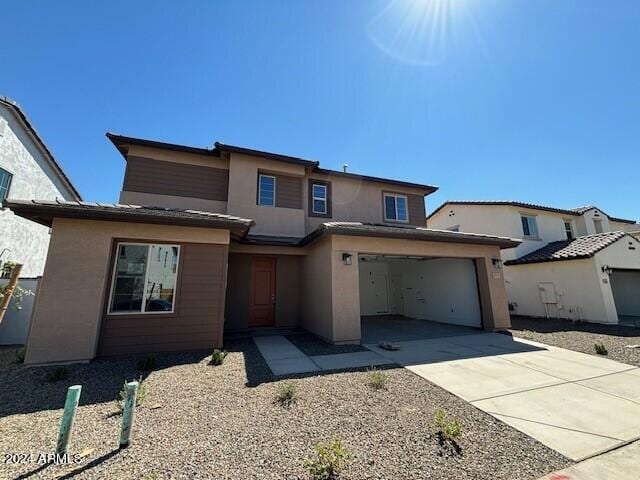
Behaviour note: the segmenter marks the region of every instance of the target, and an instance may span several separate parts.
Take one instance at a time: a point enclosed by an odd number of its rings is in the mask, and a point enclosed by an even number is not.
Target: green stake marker
[[[120,439],[120,448],[122,449],[128,447],[131,443],[131,434],[134,421],[135,411],[137,392],[139,384],[137,381],[126,383],[126,399],[125,401],[122,419],[122,425]]]
[[[82,387],[79,385],[75,385],[68,388],[59,434],[57,443],[56,452],[59,455],[67,453],[73,425],[78,405]]]

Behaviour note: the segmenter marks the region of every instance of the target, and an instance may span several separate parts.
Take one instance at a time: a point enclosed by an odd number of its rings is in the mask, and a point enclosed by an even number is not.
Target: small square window
[[[408,222],[407,198],[405,195],[384,193],[384,218],[386,221],[401,222]]]
[[[275,200],[276,178],[273,176],[260,174],[259,177],[258,200],[258,205],[265,206],[275,206]]]
[[[12,178],[12,174],[0,168],[0,203],[8,197],[10,187]]]

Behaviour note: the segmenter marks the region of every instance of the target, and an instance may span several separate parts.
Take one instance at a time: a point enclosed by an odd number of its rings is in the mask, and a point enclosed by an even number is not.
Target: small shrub
[[[348,463],[353,456],[347,449],[343,447],[340,440],[336,438],[329,444],[318,443],[315,447],[315,456],[307,460],[304,465],[306,470],[314,480],[330,480],[335,479]]]
[[[602,355],[604,356],[608,355],[608,351],[604,345],[602,344],[596,344],[598,343],[594,344],[595,351],[598,355]]]
[[[47,382],[55,382],[63,380],[68,378],[68,371],[67,367],[63,366],[59,366],[47,371],[45,378]]]
[[[276,396],[276,402],[285,407],[290,407],[297,402],[298,398],[296,387],[293,383],[287,382],[279,386]]]
[[[435,413],[434,418],[435,423],[438,429],[438,434],[445,440],[452,442],[456,440],[461,435],[461,425],[457,419],[449,420],[447,414],[444,409],[438,408]]]
[[[387,385],[389,381],[389,375],[375,368],[371,368],[368,372],[368,380],[367,384],[375,390],[387,389]]]
[[[15,352],[15,363],[18,364],[23,364],[25,359],[26,352],[26,348],[22,347]]]
[[[224,360],[228,353],[225,351],[217,349],[214,349],[211,359],[210,364],[216,366],[222,365],[224,361]]]
[[[137,369],[140,371],[147,372],[152,370],[156,368],[157,362],[155,355],[151,355],[141,359],[137,363]]]
[[[147,398],[147,393],[146,383],[142,380],[142,376],[138,380],[139,384],[136,397],[136,407],[142,406]],[[127,381],[125,381],[116,399],[116,402],[120,411],[123,411],[127,396]]]

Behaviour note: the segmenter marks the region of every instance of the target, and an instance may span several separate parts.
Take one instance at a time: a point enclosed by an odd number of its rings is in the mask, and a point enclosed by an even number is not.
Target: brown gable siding
[[[285,208],[302,209],[302,182],[301,178],[276,174],[276,193],[275,206],[278,207]]]
[[[194,244],[181,244],[175,312],[171,314],[105,315],[102,324],[98,355],[107,356],[168,351],[207,349],[221,346],[226,279],[226,268],[228,247],[224,245]],[[107,305],[109,292],[107,292]]]
[[[189,197],[221,201],[227,201],[229,178],[229,171],[224,169],[163,161],[139,157],[129,157],[127,161],[123,189],[127,191]]]
[[[409,217],[409,224],[416,226],[426,226],[426,217],[424,201],[424,197],[420,195],[411,194],[407,194],[408,209]]]

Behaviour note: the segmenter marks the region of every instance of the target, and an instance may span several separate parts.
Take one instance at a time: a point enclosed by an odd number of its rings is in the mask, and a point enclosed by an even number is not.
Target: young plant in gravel
[[[596,343],[594,346],[595,351],[598,355],[602,355],[604,356],[608,355],[608,351],[604,345]]]
[[[26,349],[27,348],[23,347],[19,349],[18,349],[15,354],[15,363],[18,364],[23,364],[25,359]]]
[[[47,371],[45,378],[47,382],[55,382],[63,380],[68,378],[68,371],[67,367],[60,366]]]
[[[443,408],[438,408],[435,413],[434,417],[434,421],[438,430],[437,435],[441,447],[446,448],[451,447],[455,454],[459,454],[463,451],[457,442],[458,437],[461,435],[462,428],[460,423],[457,419],[449,420],[446,412]]]
[[[298,399],[297,390],[296,386],[291,382],[286,382],[288,383],[281,384],[278,388],[276,396],[276,402],[282,406],[288,408],[292,406],[296,403]]]
[[[137,368],[139,371],[146,372],[150,371],[156,368],[157,360],[155,355],[151,355],[140,359],[137,363]]]
[[[373,367],[368,370],[368,378],[367,383],[372,389],[377,390],[386,390],[389,380],[389,375],[378,369]]]
[[[142,380],[142,377],[139,377],[138,382],[139,383],[136,398],[136,407],[142,406],[144,404],[147,397],[147,393],[146,382]],[[116,399],[116,403],[118,407],[119,411],[123,411],[126,400],[127,394],[127,381],[125,381]]]
[[[315,446],[315,456],[309,459],[303,465],[313,480],[332,480],[338,478],[339,473],[344,469],[351,459],[353,455],[343,446],[339,438],[335,438],[329,444],[319,443]]]
[[[222,350],[216,349],[214,349],[211,359],[210,364],[216,366],[222,365],[226,356],[227,356],[228,352]]]

